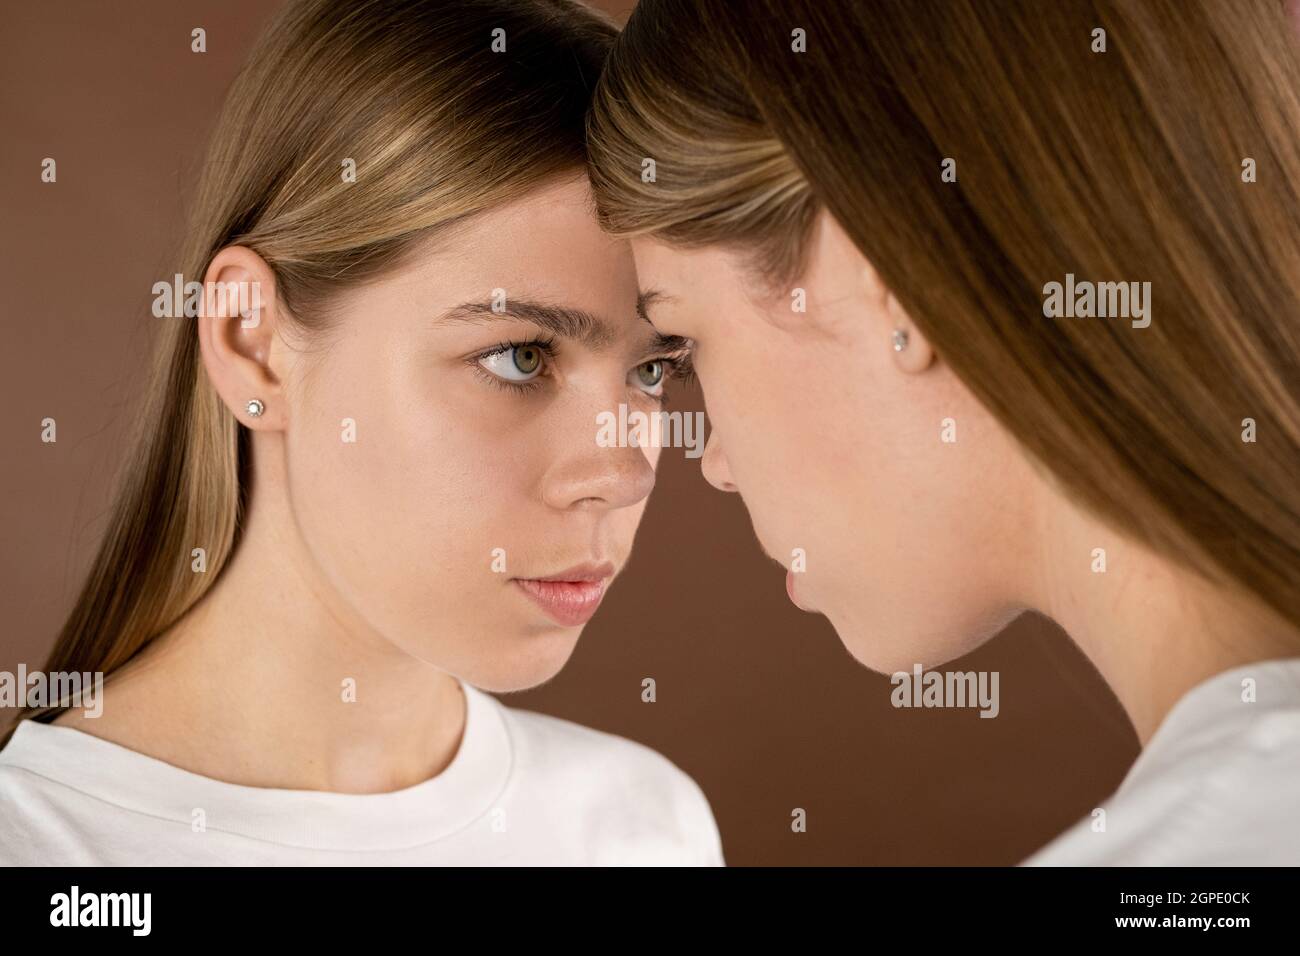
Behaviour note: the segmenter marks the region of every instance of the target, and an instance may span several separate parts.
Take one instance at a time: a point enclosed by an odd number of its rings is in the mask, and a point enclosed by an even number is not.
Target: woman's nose
[[[640,447],[601,447],[596,443],[593,431],[590,447],[556,465],[546,477],[543,495],[546,504],[554,509],[591,508],[616,509],[634,505],[646,498],[654,486],[655,471]]]
[[[716,488],[722,491],[735,493],[738,489],[732,478],[730,467],[718,436],[716,426],[709,436],[701,462],[702,472],[706,480]]]

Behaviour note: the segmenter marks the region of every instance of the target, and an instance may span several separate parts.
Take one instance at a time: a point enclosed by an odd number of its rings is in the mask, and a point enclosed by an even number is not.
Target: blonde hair
[[[842,226],[947,364],[1020,443],[1077,500],[1127,534],[1300,625],[1300,142],[1300,43],[1283,1],[1086,0],[978,2],[963,0],[855,3],[697,0],[642,0],[627,22],[603,73],[588,124],[590,171],[603,224],[619,236],[649,235],[675,245],[719,245],[743,250],[774,287],[800,274],[812,220],[824,208]],[[1071,273],[1090,279],[1150,281],[1154,321],[1141,330],[1110,320],[1044,318],[1044,284]],[[655,177],[641,177],[644,159],[655,159]],[[941,176],[948,159],[956,161],[956,181]],[[1253,418],[1258,440],[1242,441]]]
[[[228,95],[209,147],[178,272],[200,282],[217,251],[234,243],[258,252],[274,272],[278,296],[301,329],[323,326],[331,294],[395,269],[409,252],[441,227],[520,196],[557,174],[580,174],[585,159],[583,123],[589,99],[616,30],[606,18],[570,0],[291,0],[263,35]],[[247,493],[248,433],[220,400],[204,372],[194,323],[174,318],[164,324],[140,419],[143,424],[114,504],[107,534],[46,666],[49,672],[113,672],[189,610],[214,582],[237,545]],[[206,549],[207,574],[190,571],[191,549]],[[342,176],[345,159],[355,161],[355,182]],[[505,44],[504,53],[492,50],[494,37]]]

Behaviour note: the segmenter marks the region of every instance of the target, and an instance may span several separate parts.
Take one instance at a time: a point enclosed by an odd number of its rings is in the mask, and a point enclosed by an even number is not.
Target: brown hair
[[[833,215],[956,375],[1074,498],[1128,534],[1300,624],[1300,136],[1300,44],[1282,0],[1142,0],[824,2],[641,0],[614,47],[588,120],[591,172],[603,224],[618,235],[651,235],[678,246],[716,244],[748,251],[775,286],[799,275],[811,223],[820,209]],[[1071,274],[1090,281],[1151,281],[1150,327],[1093,318],[1044,318],[1045,284]],[[1242,441],[1246,418],[1256,420],[1258,441]],[[956,160],[956,182],[941,177],[946,159]],[[653,182],[641,176],[644,158],[657,162]]]
[[[602,16],[571,0],[292,0],[269,26],[231,89],[213,133],[178,270],[188,280],[201,281],[214,255],[225,246],[239,244],[259,253],[274,271],[277,294],[300,329],[320,329],[331,293],[389,272],[438,228],[519,196],[557,174],[580,174],[585,160],[584,119],[592,90],[617,30]],[[107,534],[46,666],[49,672],[113,672],[184,614],[210,588],[238,543],[249,459],[247,432],[220,400],[204,372],[194,322],[166,318],[140,420],[145,423],[115,501]],[[191,550],[206,549],[207,574],[191,571]],[[355,161],[355,182],[343,177],[343,160]]]

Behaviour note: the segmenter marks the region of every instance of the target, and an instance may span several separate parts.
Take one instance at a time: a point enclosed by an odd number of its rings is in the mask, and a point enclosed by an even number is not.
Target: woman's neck
[[[251,496],[259,505],[248,512],[243,538],[211,589],[193,609],[104,684],[104,716],[93,720],[69,711],[58,721],[212,778],[253,786],[359,793],[384,792],[411,786],[443,771],[456,753],[464,726],[465,700],[456,678],[408,655],[358,620],[323,577],[299,537],[286,501],[271,488]]]
[[[1061,625],[1102,674],[1130,718],[1143,748],[1174,704],[1192,688],[1216,674],[1257,661],[1300,656],[1300,632],[1247,596],[1216,587],[1174,562],[1124,538],[1071,507],[1059,505],[1050,510],[1050,522],[1041,526],[1038,551],[1026,575],[1033,580],[1031,603]]]

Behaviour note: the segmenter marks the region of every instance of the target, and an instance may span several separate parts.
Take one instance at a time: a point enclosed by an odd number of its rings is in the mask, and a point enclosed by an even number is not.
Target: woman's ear
[[[271,358],[277,322],[281,320],[277,304],[274,272],[260,255],[245,246],[229,246],[220,250],[210,263],[203,284],[203,307],[197,320],[202,355],[206,371],[221,398],[241,423],[252,429],[280,430],[288,423],[281,380],[272,369]]]
[[[822,210],[812,228],[805,272],[810,298],[817,306],[809,309],[809,321],[820,333],[844,343],[861,342],[865,332],[871,343],[868,347],[892,350],[895,366],[908,373],[919,373],[929,368],[934,360],[933,349],[872,265],[833,216]]]
[[[905,372],[913,374],[923,372],[934,363],[934,351],[928,340],[914,324],[909,316],[892,292],[883,286],[877,277],[874,281],[879,285],[883,299],[882,311],[889,321],[889,346],[893,349],[896,366]]]

